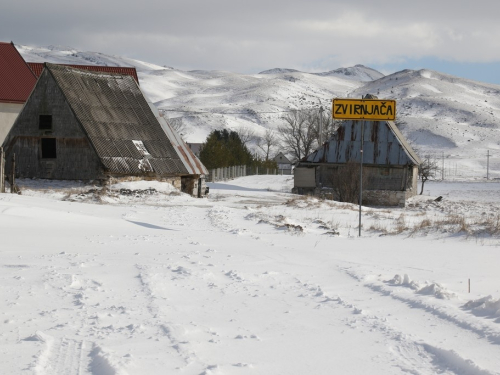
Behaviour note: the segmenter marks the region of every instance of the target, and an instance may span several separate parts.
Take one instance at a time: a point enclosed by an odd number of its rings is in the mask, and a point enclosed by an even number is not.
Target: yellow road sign
[[[334,119],[343,119],[358,120],[362,119],[367,120],[373,120],[377,121],[382,120],[395,120],[396,110],[396,100],[362,99],[333,99],[332,115]]]

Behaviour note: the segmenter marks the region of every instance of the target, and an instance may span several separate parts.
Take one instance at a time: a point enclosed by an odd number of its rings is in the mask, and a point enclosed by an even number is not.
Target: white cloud
[[[27,9],[22,0],[4,4],[0,17],[0,40],[41,46],[55,44],[72,46],[76,48],[123,55],[163,65],[169,65],[185,69],[219,69],[242,72],[253,72],[274,67],[284,67],[317,69],[322,68],[332,69],[354,63],[372,64],[392,62],[399,59],[428,57],[469,62],[500,61],[500,26],[496,19],[500,11],[500,2],[478,0],[474,2],[459,0],[404,2],[393,0],[343,2],[326,0],[298,1],[277,0],[272,2],[260,0],[167,1],[149,0],[125,4],[112,0],[69,5],[63,0],[46,0],[41,7]]]

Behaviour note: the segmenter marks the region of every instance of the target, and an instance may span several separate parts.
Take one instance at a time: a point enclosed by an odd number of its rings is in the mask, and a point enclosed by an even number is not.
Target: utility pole
[[[489,163],[490,153],[488,149],[487,154],[487,178],[486,176],[487,180],[489,180]]]
[[[442,180],[444,180],[444,173],[445,175],[444,170],[444,152],[442,152]]]

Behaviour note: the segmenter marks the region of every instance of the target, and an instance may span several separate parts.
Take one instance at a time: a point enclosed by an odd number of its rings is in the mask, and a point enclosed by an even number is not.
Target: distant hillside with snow
[[[385,76],[377,70],[361,65],[356,65],[353,67],[341,68],[327,72],[321,73],[313,73],[320,76],[336,76],[341,77],[345,79],[351,79],[356,81],[367,82],[376,80]]]
[[[245,127],[253,128],[260,135],[268,128],[275,129],[281,124],[283,115],[291,109],[330,107],[332,98],[339,97],[359,98],[369,92],[383,99],[397,99],[397,113],[402,131],[418,149],[421,154],[446,155],[472,171],[483,168],[486,162],[486,150],[490,150],[499,160],[492,159],[491,167],[500,169],[500,86],[468,80],[429,70],[405,70],[386,76],[375,70],[361,65],[337,69],[322,73],[307,73],[291,69],[277,68],[250,75],[221,71],[185,71],[122,57],[93,52],[83,52],[67,47],[36,47],[16,46],[27,61],[136,67],[142,89],[169,118],[182,117],[185,128],[183,136],[189,142],[203,142],[211,130],[225,128],[236,130]]]

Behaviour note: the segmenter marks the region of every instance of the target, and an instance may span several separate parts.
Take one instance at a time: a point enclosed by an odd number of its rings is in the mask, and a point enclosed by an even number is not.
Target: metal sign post
[[[363,154],[364,132],[364,124],[366,120],[371,121],[379,121],[390,120],[394,121],[396,117],[396,100],[380,100],[371,95],[366,95],[364,99],[334,99],[332,102],[332,115],[333,119],[346,120],[361,120],[361,132],[360,161],[359,204],[359,237],[361,237],[361,217],[363,193]]]
[[[362,203],[363,181],[363,154],[364,132],[364,121],[362,121],[361,124],[361,137],[360,158],[360,177],[359,190],[360,188],[359,195],[359,232],[358,234],[360,238],[361,236],[361,225],[362,225],[361,221],[362,215],[361,216],[362,207]]]

